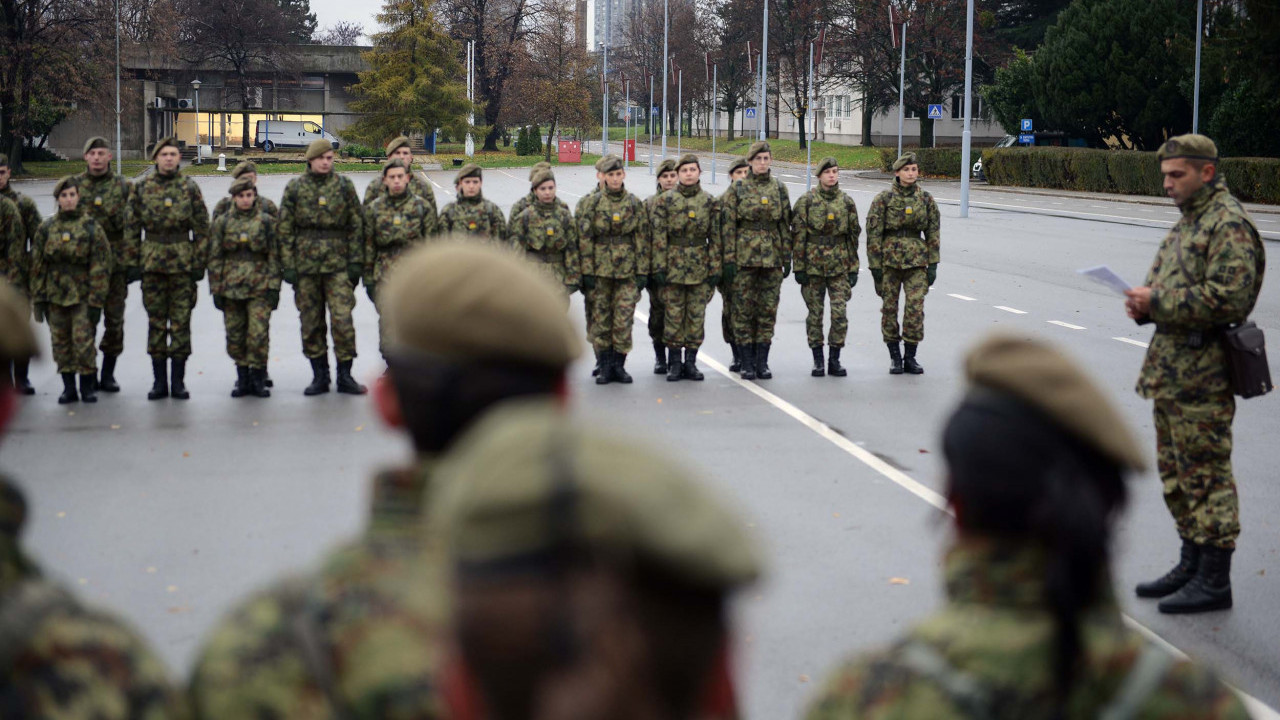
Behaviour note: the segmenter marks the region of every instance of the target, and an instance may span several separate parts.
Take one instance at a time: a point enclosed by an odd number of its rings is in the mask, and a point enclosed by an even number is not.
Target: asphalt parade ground
[[[1125,318],[1122,299],[1076,274],[1078,269],[1106,263],[1131,283],[1140,284],[1162,237],[1178,216],[1171,203],[1132,203],[1053,193],[1008,193],[975,187],[970,219],[958,218],[958,184],[926,182],[942,207],[942,264],[927,301],[921,376],[890,376],[879,329],[879,306],[865,265],[849,305],[848,378],[813,378],[804,328],[805,307],[793,278],[785,280],[768,381],[744,382],[726,370],[731,355],[720,334],[718,293],[707,309],[707,340],[700,358],[706,381],[670,383],[652,372],[653,356],[645,324],[648,296],[640,305],[628,367],[635,384],[595,386],[585,357],[571,371],[572,411],[596,425],[655,443],[682,458],[739,507],[770,562],[767,579],[738,598],[735,661],[746,714],[750,719],[795,717],[839,658],[886,643],[940,603],[940,553],[949,539],[948,519],[940,509],[944,472],[937,435],[964,388],[960,363],[966,350],[992,330],[1055,341],[1089,369],[1133,424],[1155,465],[1151,406],[1132,391],[1152,331]],[[287,284],[272,323],[271,399],[229,398],[235,369],[226,354],[222,321],[202,282],[188,372],[189,401],[146,401],[151,379],[145,348],[146,318],[137,284],[130,287],[117,395],[102,394],[97,405],[56,405],[61,383],[47,353],[30,371],[39,394],[27,400],[3,450],[3,468],[26,488],[32,508],[27,540],[39,562],[87,598],[111,606],[144,632],[177,674],[184,677],[204,635],[233,602],[282,572],[303,570],[363,524],[368,480],[376,469],[410,460],[408,442],[381,427],[366,397],[301,395],[311,370],[301,353],[297,313]],[[1164,616],[1132,595],[1132,584],[1163,572],[1175,561],[1178,541],[1153,470],[1134,478],[1114,561],[1118,598],[1127,616],[1155,637],[1213,667],[1250,697],[1256,717],[1280,717],[1269,708],[1280,706],[1280,505],[1280,399],[1274,394],[1238,403],[1234,455],[1243,529],[1233,567],[1235,610],[1196,616]],[[357,291],[357,376],[367,382],[381,372],[374,308],[360,287]],[[527,169],[485,170],[484,194],[505,209],[528,190]],[[557,168],[560,197],[572,206],[596,182],[591,167]],[[1280,335],[1280,290],[1266,282],[1253,316],[1275,342]],[[887,181],[847,175],[841,181],[863,214]],[[626,186],[643,199],[654,192],[654,179],[642,165],[630,169]],[[428,172],[441,206],[453,198],[452,171]],[[49,215],[52,182],[17,183]],[[198,177],[209,206],[226,193],[229,178]],[[778,169],[795,201],[806,189],[802,170]],[[289,176],[263,175],[259,191],[278,201]],[[1265,238],[1280,241],[1280,214],[1255,214]],[[704,173],[704,187],[717,196],[726,186],[723,160],[715,185]],[[581,296],[574,295],[569,313],[583,326]],[[359,192],[378,175],[351,174]]]

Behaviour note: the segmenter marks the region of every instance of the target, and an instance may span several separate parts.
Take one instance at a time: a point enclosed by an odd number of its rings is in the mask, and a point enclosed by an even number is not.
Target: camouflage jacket
[[[17,205],[9,199],[0,197],[0,276],[7,280],[15,289],[24,294],[27,290],[27,276],[29,268],[29,257],[27,237]]]
[[[428,240],[433,234],[436,219],[434,209],[422,197],[406,192],[398,197],[385,193],[366,206],[364,212],[365,246],[364,256],[365,260],[364,281],[366,285],[382,282],[397,258],[411,248]]]
[[[279,291],[281,282],[278,240],[276,236],[277,218],[255,207],[247,211],[233,210],[216,218],[213,223],[208,251],[209,289],[212,295],[239,300],[264,297],[268,291]]]
[[[14,190],[11,183],[4,188],[0,190],[0,195],[12,201],[17,205],[22,221],[22,226],[25,233],[24,237],[27,253],[30,249],[30,242],[43,220],[35,201],[26,195]]]
[[[0,667],[0,718],[65,718],[69,720],[162,720],[185,717],[179,698],[168,681],[164,665],[138,636],[111,615],[84,607],[68,591],[42,579],[39,568],[27,558],[17,539],[27,507],[18,489],[0,475],[0,513],[4,526],[0,531],[0,627],[0,655],[6,667]]]
[[[791,217],[791,206],[786,186],[769,173],[752,175],[733,183],[722,198],[725,208],[724,242],[731,245],[739,267],[775,268],[788,266],[791,261],[790,233]]]
[[[279,209],[275,202],[268,198],[258,195],[255,200],[255,205],[254,209],[260,212],[265,212],[277,220],[279,219]],[[218,217],[234,209],[234,199],[230,196],[224,196],[216,204],[212,214],[212,220],[216,221]]]
[[[413,171],[410,175],[408,189],[410,193],[423,199],[431,210],[432,221],[434,225],[438,211],[437,202],[430,183],[421,172]],[[377,198],[386,196],[390,193],[382,183],[381,178],[377,178],[366,187],[363,200],[363,205],[367,206]]]
[[[858,244],[861,227],[853,199],[837,187],[828,190],[816,186],[798,200],[793,212],[794,272],[817,276],[835,276],[859,272]]]
[[[466,235],[474,235],[500,243],[505,242],[507,237],[506,221],[499,207],[479,194],[471,199],[459,196],[457,200],[446,205],[440,213],[438,230],[442,233],[453,232]]]
[[[616,192],[602,191],[580,206],[579,228],[583,275],[622,279],[649,274],[651,247],[648,213],[641,201],[624,188]]]
[[[665,273],[667,283],[688,285],[700,284],[721,273],[722,262],[733,262],[732,257],[724,257],[722,250],[719,202],[697,184],[689,186],[680,185],[658,197],[651,210],[652,238],[652,273]]]
[[[103,307],[109,286],[112,263],[111,249],[101,225],[79,209],[72,212],[59,212],[42,223],[35,236],[31,260],[30,291],[33,302],[43,302],[61,306],[71,306],[83,303],[96,308]]]
[[[936,201],[918,182],[906,188],[895,179],[891,189],[880,192],[873,200],[867,215],[867,254],[869,267],[875,271],[885,267],[896,269],[920,268],[940,261],[940,214]]]
[[[948,601],[941,611],[925,620],[889,649],[849,662],[835,671],[807,712],[807,720],[926,718],[943,720],[982,717],[998,719],[1098,718],[1121,694],[1121,689],[1143,655],[1164,666],[1149,693],[1135,700],[1133,718],[1248,718],[1236,694],[1206,671],[1170,656],[1127,627],[1109,592],[1081,616],[1082,661],[1075,686],[1062,709],[1054,685],[1055,618],[1046,598],[1044,553],[1023,543],[970,538],[959,541],[947,555],[944,568]]]
[[[208,212],[200,190],[195,181],[176,172],[168,176],[155,171],[133,185],[126,222],[123,257],[127,259],[140,258],[140,263],[122,262],[126,267],[140,264],[145,272],[175,274],[204,269],[204,260],[198,252],[206,246],[209,226]]]
[[[1220,181],[1204,188],[1184,205],[1180,219],[1161,244],[1145,284],[1152,288],[1150,316],[1157,329],[1148,349],[1137,385],[1139,395],[1149,398],[1191,401],[1230,393],[1226,356],[1221,343],[1213,339],[1196,348],[1188,345],[1188,334],[1246,320],[1259,297],[1265,270],[1264,245],[1251,218]]]
[[[105,231],[113,253],[115,271],[122,272],[131,266],[139,267],[140,257],[130,257],[124,242],[129,200],[132,184],[122,176],[109,171],[99,176],[93,176],[86,171],[78,175],[80,199],[79,207],[97,220]]]
[[[364,265],[363,207],[350,178],[332,172],[322,175],[308,171],[288,183],[282,198],[278,231],[282,269],[295,271],[301,275],[342,272],[350,264]]]
[[[431,466],[425,463],[420,468],[382,473],[375,479],[371,522],[364,536],[331,554],[314,576],[281,582],[237,607],[216,626],[197,657],[187,694],[196,720],[363,718],[410,720],[441,718],[444,712],[437,679],[445,643],[445,618],[443,562],[424,560],[421,537]]]
[[[581,260],[579,250],[580,243],[576,224],[567,206],[558,200],[553,204],[544,204],[536,202],[526,206],[513,220],[509,229],[512,242],[533,260],[560,264],[563,269],[563,278],[566,285],[581,285]]]
[[[517,199],[510,210],[509,217],[509,225],[514,224],[517,218],[524,209],[536,203],[536,195],[532,192],[529,193]],[[558,197],[555,200],[555,205],[573,214],[566,203]]]

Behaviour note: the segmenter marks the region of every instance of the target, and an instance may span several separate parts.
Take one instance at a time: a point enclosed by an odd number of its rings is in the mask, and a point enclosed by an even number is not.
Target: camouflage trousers
[[[701,284],[668,284],[661,288],[660,293],[665,316],[663,343],[669,347],[678,347],[688,349],[699,349],[704,340],[706,307],[715,290],[709,283]]]
[[[52,354],[59,373],[89,374],[97,372],[96,360],[97,354],[94,346],[96,327],[90,323],[87,304],[82,303],[69,306],[49,305],[46,321],[50,330]]]
[[[820,348],[823,344],[823,330],[824,308],[828,296],[830,300],[830,329],[826,344],[838,348],[845,346],[848,327],[847,306],[851,296],[851,289],[847,273],[833,276],[822,276],[808,275],[806,284],[801,286],[801,293],[808,310],[806,321],[806,331],[809,348]]]
[[[1233,549],[1240,531],[1238,496],[1231,465],[1232,427],[1235,411],[1235,401],[1233,395],[1226,394],[1202,402],[1190,403],[1167,400],[1155,400],[1154,419],[1157,441],[1157,464],[1162,483],[1165,502],[1174,518],[1180,537],[1200,544]]]
[[[142,283],[143,304],[148,314],[148,354],[157,358],[185,359],[191,355],[191,315],[197,299],[196,286],[188,273],[148,273],[143,274]]]
[[[300,315],[302,344],[304,355],[310,359],[327,358],[328,350],[325,331],[331,332],[335,356],[339,362],[352,361],[356,356],[356,339],[352,316],[355,301],[354,290],[345,271],[332,273],[300,275],[294,288],[295,302]],[[326,328],[326,307],[328,311],[329,324]]]
[[[118,268],[111,274],[103,312],[103,332],[99,348],[104,355],[110,357],[119,356],[123,351],[123,329],[127,291],[127,275],[123,269]]]
[[[922,342],[924,334],[924,300],[928,290],[927,269],[923,267],[902,269],[896,268],[883,268],[882,280],[877,290],[882,300],[882,336],[885,343],[894,343],[901,341],[914,344]],[[902,328],[899,334],[898,318],[900,294],[905,296],[905,306],[902,313]]]
[[[648,291],[650,302],[650,309],[647,323],[650,339],[655,343],[665,343],[666,334],[664,329],[666,324],[665,295],[662,290],[649,286]]]
[[[597,277],[595,288],[587,293],[591,311],[589,334],[592,344],[596,351],[612,350],[624,354],[629,353],[632,346],[632,328],[640,292],[632,278],[621,279]]]
[[[737,344],[767,343],[772,341],[779,302],[783,268],[746,267],[740,268],[733,284],[732,317],[733,334]]]
[[[226,298],[222,300],[227,349],[228,354],[238,366],[262,369],[266,368],[269,351],[269,338],[272,309],[266,298],[255,297],[248,299],[234,299]]]

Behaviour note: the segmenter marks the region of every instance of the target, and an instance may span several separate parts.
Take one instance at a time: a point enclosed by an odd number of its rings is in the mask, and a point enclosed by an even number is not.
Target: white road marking
[[[1048,323],[1074,330],[1085,330],[1086,328],[1082,326],[1076,325],[1062,321],[1054,320],[1049,320]]]
[[[1149,347],[1148,343],[1123,337],[1114,337],[1111,339],[1121,342],[1133,345],[1144,349]]]
[[[975,301],[975,298],[953,293],[949,293],[948,296],[958,299],[966,301]]]
[[[993,306],[997,309],[1007,312],[1020,315],[1023,314],[1027,314],[1027,312],[1018,309],[1005,306]]]

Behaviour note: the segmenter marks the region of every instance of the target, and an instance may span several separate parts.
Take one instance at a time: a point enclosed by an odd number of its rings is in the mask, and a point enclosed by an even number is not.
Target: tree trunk
[[[930,148],[933,144],[933,129],[934,121],[928,118],[926,114],[919,117],[919,125],[920,129],[919,136],[919,148]]]
[[[802,108],[798,117],[799,129],[798,135],[799,139],[799,149],[807,149],[809,141],[809,130],[807,122],[808,113],[806,108]]]
[[[865,147],[871,147],[875,145],[872,139],[872,128],[876,107],[864,102],[862,113],[861,145]]]
[[[551,158],[551,148],[556,128],[558,124],[558,113],[552,117],[547,136],[544,159],[546,162],[550,162]]]

